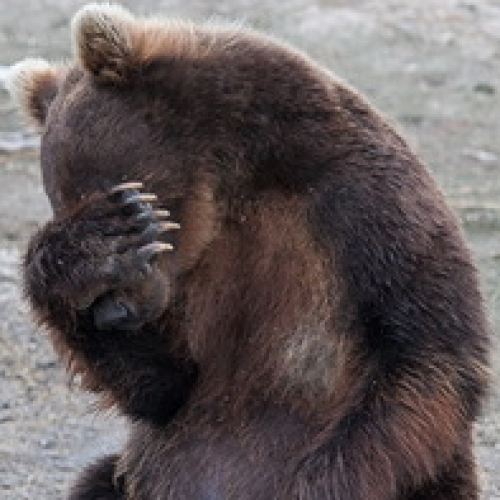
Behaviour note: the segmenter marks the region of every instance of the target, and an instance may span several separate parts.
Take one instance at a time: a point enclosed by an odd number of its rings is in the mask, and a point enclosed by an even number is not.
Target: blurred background
[[[281,1],[231,0],[129,0],[120,2],[138,15],[152,13],[201,19],[236,19],[285,39],[304,50],[362,92],[399,127],[439,181],[460,218],[478,262],[491,321],[495,332],[500,332],[500,1],[490,0],[378,0],[295,0]],[[58,61],[70,57],[69,21],[77,9],[88,2],[74,0],[0,0],[0,223],[0,499],[60,499],[77,470],[95,456],[117,448],[124,435],[123,424],[115,414],[104,415],[93,412],[93,400],[71,388],[44,335],[30,321],[20,293],[19,261],[30,235],[51,216],[42,188],[38,163],[38,137],[24,127],[1,85],[9,65],[30,55]],[[500,357],[497,343],[494,359],[494,382],[491,396],[477,431],[478,453],[483,482],[484,500],[500,500]]]

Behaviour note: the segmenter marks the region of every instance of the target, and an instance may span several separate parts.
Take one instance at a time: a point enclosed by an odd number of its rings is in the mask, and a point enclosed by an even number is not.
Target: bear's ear
[[[74,17],[72,21],[73,46],[76,56],[84,67],[99,81],[111,83],[125,83],[129,77],[135,65],[136,56],[134,48],[134,35],[138,32],[137,22],[130,13],[119,5],[103,4],[89,4],[80,10]]]
[[[10,68],[7,77],[6,86],[13,99],[24,114],[40,128],[45,123],[50,105],[57,93],[60,79],[60,68],[50,65],[47,61],[40,59],[27,59],[17,63]]]

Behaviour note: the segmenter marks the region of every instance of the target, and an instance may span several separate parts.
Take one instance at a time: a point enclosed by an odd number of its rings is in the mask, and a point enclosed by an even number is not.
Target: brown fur
[[[45,87],[35,70],[29,84],[21,86],[21,106],[43,127],[42,164],[45,187],[56,215],[32,241],[25,260],[26,292],[39,319],[49,327],[57,351],[86,384],[132,420],[130,440],[121,453],[88,470],[73,490],[71,499],[88,500],[101,492],[107,498],[148,499],[251,499],[450,500],[478,498],[471,435],[486,387],[488,335],[475,269],[456,222],[430,176],[398,134],[361,97],[298,52],[267,37],[238,29],[136,19],[119,8],[91,6],[76,15],[73,25],[76,53],[75,65],[52,76],[57,90],[46,116],[34,107]],[[140,180],[182,225],[178,234],[153,234],[176,246],[172,255],[163,254],[143,267],[135,265],[156,220],[138,231],[138,223],[108,192],[114,185]],[[132,324],[106,329],[95,327],[100,313],[106,321],[116,305],[125,304],[134,312]],[[154,219],[142,204],[133,209]],[[17,74],[29,75],[29,66],[20,66]]]

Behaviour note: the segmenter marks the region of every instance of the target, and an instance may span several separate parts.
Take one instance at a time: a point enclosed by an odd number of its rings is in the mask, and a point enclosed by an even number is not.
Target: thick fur
[[[47,116],[24,107],[43,127],[42,166],[45,185],[55,216],[32,240],[25,262],[26,293],[38,318],[49,328],[56,348],[73,372],[82,374],[86,388],[101,393],[106,403],[115,405],[132,420],[130,440],[117,460],[111,458],[85,472],[70,498],[90,499],[89,492],[102,491],[101,498],[122,498],[115,477],[124,483],[125,498],[137,499],[470,500],[478,497],[471,433],[487,383],[488,332],[475,270],[458,225],[430,176],[399,135],[360,96],[298,52],[268,37],[239,29],[136,19],[115,7],[93,5],[77,15],[73,24],[77,58],[74,64],[53,76],[59,82]],[[108,192],[114,185],[139,180],[181,224],[180,232],[166,235],[176,251],[159,255],[141,269],[134,264],[145,248],[135,221]],[[38,102],[38,72],[33,70],[32,85],[22,85],[23,103]],[[96,316],[112,321],[127,308],[123,327],[97,328]],[[134,213],[151,213],[151,207],[137,206]]]
[[[19,107],[25,111],[25,116],[33,124],[37,127],[43,125],[47,117],[49,107],[57,92],[59,80],[58,75],[58,70],[47,62],[41,59],[27,59],[16,64],[11,68],[10,77],[7,81],[8,89],[13,99]]]

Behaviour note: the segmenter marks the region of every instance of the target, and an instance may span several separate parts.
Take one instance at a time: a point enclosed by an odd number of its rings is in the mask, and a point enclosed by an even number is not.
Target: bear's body
[[[488,335],[475,270],[456,222],[430,176],[394,130],[362,98],[299,53],[268,38],[244,30],[136,19],[118,7],[88,6],[73,20],[77,62],[60,70],[40,61],[21,64],[13,71],[12,88],[26,111],[43,128],[42,164],[45,187],[56,215],[33,239],[25,259],[25,289],[39,319],[49,327],[55,347],[72,372],[82,374],[85,388],[102,393],[105,403],[116,406],[131,419],[131,436],[120,456],[106,458],[85,472],[70,494],[71,499],[350,500],[470,500],[478,497],[471,433],[486,386]]]

